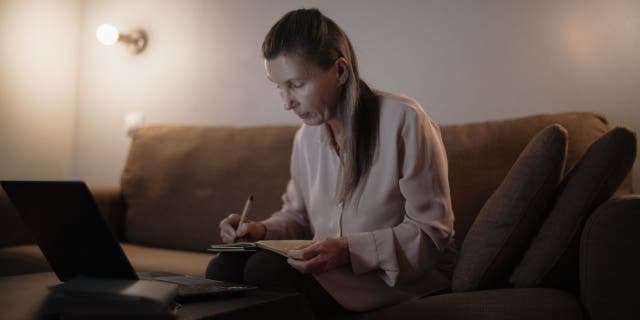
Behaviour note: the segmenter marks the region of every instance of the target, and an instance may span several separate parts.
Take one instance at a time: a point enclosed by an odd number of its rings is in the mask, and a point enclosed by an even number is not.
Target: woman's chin
[[[312,126],[316,126],[320,125],[324,123],[321,119],[313,118],[301,118],[304,124],[307,125]]]

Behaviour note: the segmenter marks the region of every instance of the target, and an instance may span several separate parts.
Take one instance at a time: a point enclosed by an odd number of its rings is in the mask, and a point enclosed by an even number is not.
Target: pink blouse
[[[318,239],[347,236],[351,263],[323,273],[313,274],[317,281],[344,307],[351,310],[364,311],[420,297],[449,286],[453,255],[444,254],[453,250],[454,220],[450,197],[447,160],[439,129],[416,101],[407,97],[375,91],[380,100],[380,114],[378,146],[369,174],[359,187],[360,197],[357,207],[351,202],[343,206],[335,200],[335,190],[340,167],[340,160],[332,144],[332,139],[326,125],[316,126],[303,125],[295,135],[291,163],[291,179],[283,196],[283,208],[264,221],[267,229],[266,239]]]

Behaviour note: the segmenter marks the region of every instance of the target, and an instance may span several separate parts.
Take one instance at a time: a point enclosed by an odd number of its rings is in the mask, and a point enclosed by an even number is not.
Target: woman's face
[[[344,81],[341,81],[339,63],[334,64],[330,69],[324,70],[317,66],[306,62],[297,54],[282,54],[271,60],[265,60],[265,67],[268,79],[276,84],[284,104],[285,110],[291,110],[308,125],[319,125],[335,119],[340,94]]]

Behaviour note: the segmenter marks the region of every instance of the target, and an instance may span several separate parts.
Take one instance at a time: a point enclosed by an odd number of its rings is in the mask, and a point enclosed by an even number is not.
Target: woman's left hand
[[[317,241],[311,244],[293,249],[288,251],[288,258],[287,262],[294,268],[303,273],[317,273],[327,271],[350,262],[347,237],[339,238],[327,238],[323,240]]]

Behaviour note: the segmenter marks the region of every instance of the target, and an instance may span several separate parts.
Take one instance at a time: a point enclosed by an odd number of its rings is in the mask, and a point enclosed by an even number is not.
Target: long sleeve
[[[282,209],[276,212],[269,218],[263,221],[267,230],[265,238],[270,240],[281,239],[305,239],[309,238],[309,223],[303,201],[293,180],[289,180],[286,191],[282,196],[283,204]]]
[[[305,205],[298,186],[295,181],[298,177],[298,158],[297,154],[300,135],[298,131],[294,140],[294,144],[291,159],[291,178],[288,183],[285,192],[282,197],[283,206],[280,210],[272,214],[272,216],[263,221],[266,228],[266,234],[265,239],[273,240],[278,239],[306,239],[310,238],[310,225]]]
[[[447,160],[439,129],[422,110],[413,110],[406,112],[398,145],[399,165],[401,172],[399,182],[399,188],[404,200],[404,217],[401,223],[393,227],[380,229],[370,232],[364,232],[348,235],[352,271],[357,275],[376,270],[378,274],[387,285],[394,286],[419,278],[438,261],[441,254],[453,239],[453,214],[449,192]]]

